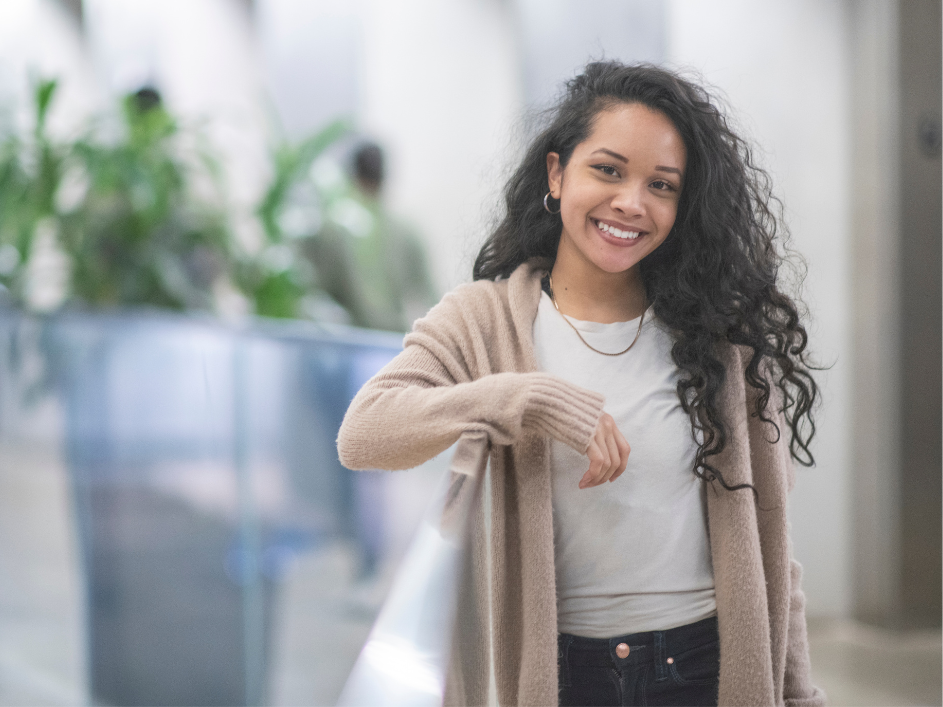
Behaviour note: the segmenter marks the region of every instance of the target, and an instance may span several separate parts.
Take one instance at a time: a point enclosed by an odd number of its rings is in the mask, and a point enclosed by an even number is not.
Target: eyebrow
[[[601,152],[606,154],[624,163],[628,162],[627,158],[611,150],[604,148],[599,148],[591,154],[595,154]]]
[[[599,148],[591,154],[601,153],[600,152],[608,155],[624,163],[628,163],[628,159],[622,155],[606,148]],[[680,177],[682,173],[680,169],[674,167],[662,165],[656,165],[654,170],[676,174]]]

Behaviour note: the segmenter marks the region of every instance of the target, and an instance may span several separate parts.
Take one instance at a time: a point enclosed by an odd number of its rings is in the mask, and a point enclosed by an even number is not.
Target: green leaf
[[[36,134],[40,136],[44,132],[46,120],[50,106],[58,85],[58,81],[54,79],[49,80],[41,80],[37,85],[35,91],[35,100],[37,112]]]
[[[290,271],[269,275],[255,292],[256,313],[261,316],[280,318],[292,318],[297,316],[299,302],[304,293],[303,289],[296,284],[292,278]]]
[[[267,237],[272,244],[281,241],[281,232],[277,222],[278,213],[293,183],[307,172],[314,160],[330,146],[353,129],[352,122],[348,119],[338,119],[329,124],[297,146],[286,144],[281,145],[274,151],[273,158],[275,173],[272,182],[264,196],[257,211]]]

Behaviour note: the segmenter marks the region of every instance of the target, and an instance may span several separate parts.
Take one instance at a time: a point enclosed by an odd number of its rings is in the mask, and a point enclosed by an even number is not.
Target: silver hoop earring
[[[548,191],[543,200],[543,205],[546,211],[551,214],[555,215],[560,213],[560,208],[555,212],[551,210],[548,204],[548,200],[551,196],[551,193]]]

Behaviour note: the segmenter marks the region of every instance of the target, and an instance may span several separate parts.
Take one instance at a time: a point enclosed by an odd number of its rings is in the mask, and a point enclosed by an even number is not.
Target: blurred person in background
[[[786,509],[795,460],[810,465],[811,411],[817,395],[798,306],[781,288],[783,228],[769,179],[705,88],[659,67],[598,61],[571,82],[544,130],[532,142],[505,189],[506,214],[479,251],[471,283],[451,292],[406,336],[404,352],[366,384],[351,404],[337,440],[341,461],[351,469],[409,469],[443,451],[466,432],[485,432],[491,445],[491,571],[490,612],[495,680],[501,705],[823,705],[825,696],[811,682],[800,567],[792,557]],[[481,704],[488,699],[487,642],[488,628],[463,615],[459,660],[451,667],[447,703]],[[475,557],[487,557],[481,535],[475,535]],[[484,571],[476,576],[478,593],[489,592]]]
[[[352,162],[352,174],[355,187],[350,199],[343,199],[331,209],[324,224],[317,234],[306,243],[306,253],[316,269],[318,286],[347,311],[352,324],[362,327],[394,331],[407,331],[415,318],[425,314],[438,298],[429,274],[425,252],[420,240],[410,228],[390,215],[381,200],[385,174],[384,153],[376,143],[365,142],[354,151]]]

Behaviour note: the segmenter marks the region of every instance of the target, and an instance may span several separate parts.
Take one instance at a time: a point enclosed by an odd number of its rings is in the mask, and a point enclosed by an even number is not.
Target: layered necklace
[[[634,338],[627,348],[619,352],[611,353],[598,350],[587,342],[577,328],[561,311],[554,295],[554,290],[551,275],[548,275],[549,289],[549,295],[554,307],[568,325],[572,328],[584,345],[599,354],[607,356],[619,356],[626,353],[631,350],[639,338],[644,321],[645,313],[644,309],[640,319],[638,329]]]

